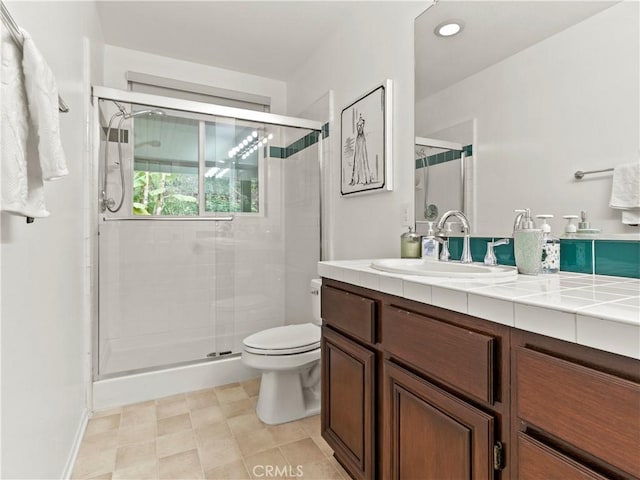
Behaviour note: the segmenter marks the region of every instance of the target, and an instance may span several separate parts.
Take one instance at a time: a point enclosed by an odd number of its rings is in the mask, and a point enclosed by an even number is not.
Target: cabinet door
[[[397,480],[442,479],[468,480],[493,479],[493,443],[494,421],[493,417],[473,407],[422,379],[386,360],[384,366],[384,428],[385,474],[383,478]]]
[[[323,326],[322,347],[322,407],[321,412],[322,436],[333,449],[336,457],[355,478],[366,479],[374,478],[373,450],[374,446],[374,411],[373,406],[375,382],[375,353]]]

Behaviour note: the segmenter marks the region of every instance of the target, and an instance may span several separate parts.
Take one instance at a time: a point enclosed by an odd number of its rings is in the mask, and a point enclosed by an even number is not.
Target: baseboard
[[[84,408],[82,412],[78,427],[70,453],[61,477],[62,480],[66,480],[70,479],[72,474],[87,425],[89,417],[87,408]]]

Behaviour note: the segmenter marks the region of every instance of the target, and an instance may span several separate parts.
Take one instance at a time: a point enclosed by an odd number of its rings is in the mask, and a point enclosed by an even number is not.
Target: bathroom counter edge
[[[533,276],[519,275],[514,279],[503,281],[441,278],[395,274],[378,271],[370,267],[371,260],[318,261],[318,272],[320,276],[477,317],[500,324],[640,360],[640,279],[562,272],[558,274]]]

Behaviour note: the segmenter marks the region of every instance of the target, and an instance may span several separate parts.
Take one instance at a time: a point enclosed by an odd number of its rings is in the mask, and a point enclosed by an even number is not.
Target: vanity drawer
[[[587,453],[599,458],[616,467],[635,476],[640,477],[640,398],[640,384],[575,363],[522,347],[517,347],[514,351],[517,416],[534,428],[548,433]]]
[[[375,339],[376,301],[359,295],[323,285],[321,297],[321,314],[323,321],[340,331],[349,334],[362,340],[368,343],[375,343]]]
[[[459,390],[488,403],[494,403],[494,383],[496,338],[476,332],[392,306],[385,307],[382,316],[382,340],[384,349],[400,360],[410,364],[436,379],[446,382]]]
[[[541,479],[558,480],[570,479],[581,480],[604,480],[606,478],[585,466],[569,458],[557,451],[520,432],[518,435],[518,473],[517,478],[520,480],[537,480]]]

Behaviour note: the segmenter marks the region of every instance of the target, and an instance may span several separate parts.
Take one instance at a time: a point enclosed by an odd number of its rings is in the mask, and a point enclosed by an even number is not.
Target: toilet
[[[320,342],[321,336],[320,297],[321,279],[315,279],[310,282],[310,293],[312,297],[313,323],[289,325],[267,329],[248,336],[243,341],[242,361],[246,365],[262,372],[261,382],[256,412],[261,421],[267,424],[278,424],[292,421],[320,413]]]

